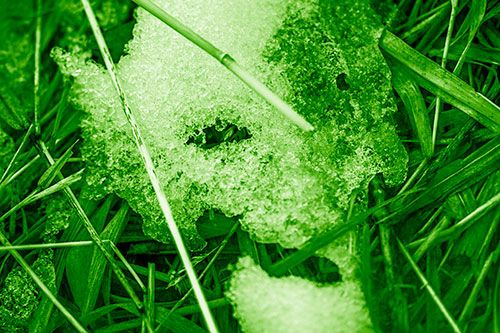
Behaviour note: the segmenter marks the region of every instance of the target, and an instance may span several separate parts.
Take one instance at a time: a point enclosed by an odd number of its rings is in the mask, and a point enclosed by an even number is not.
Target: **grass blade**
[[[83,313],[88,291],[88,277],[90,273],[91,262],[94,251],[94,247],[72,247],[67,252],[64,266],[65,268],[66,280],[69,286],[70,291],[75,303]],[[108,215],[112,204],[112,196],[108,196],[99,206],[99,207],[93,215],[89,215],[93,226],[98,233],[102,233]],[[77,241],[85,241],[90,239],[90,237],[84,228],[80,228],[71,239]]]
[[[433,289],[420,269],[414,261],[409,253],[399,239],[399,238],[395,237],[395,238],[400,249],[403,254],[412,267],[415,272],[422,283],[440,310],[443,314],[450,325],[454,332],[458,333],[462,332],[454,319],[443,304]]]
[[[40,121],[39,123],[40,115],[40,72],[41,50],[40,51],[41,43],[42,17],[42,0],[37,0],[36,3],[37,10],[36,15],[36,21],[35,44],[35,53],[34,86],[34,126],[36,135],[40,135]]]
[[[446,69],[446,66],[450,44],[451,36],[452,36],[455,19],[457,12],[458,0],[450,0],[451,4],[451,10],[449,22],[444,46],[442,59],[441,64],[442,68]],[[442,105],[441,100],[438,96],[436,102],[434,118],[432,136],[432,152],[436,144],[437,138],[437,134],[439,121],[439,117],[441,110]]]
[[[498,295],[499,295],[500,289],[500,266],[497,273],[497,275],[494,289],[493,300],[493,332],[496,333],[500,332],[500,317],[499,319],[500,314],[499,310],[500,306],[499,302],[500,298]]]
[[[87,215],[72,190],[67,186],[63,191],[71,207],[75,210],[76,214],[81,221],[83,225],[89,233],[91,238],[99,248],[109,262],[112,269],[137,308],[141,309],[143,306],[138,297],[128,283],[124,274],[116,264],[111,253],[105,246],[103,241],[93,226]],[[35,145],[40,155],[46,159],[49,165],[53,165],[54,161],[47,149],[43,141],[35,141]],[[63,177],[60,173],[59,178]]]
[[[0,222],[4,220],[18,210],[25,206],[56,192],[65,190],[66,189],[73,184],[81,180],[82,176],[84,170],[83,169],[61,180],[57,183],[46,189],[39,192],[35,192],[29,195],[24,199],[13,207],[3,215],[0,218]]]
[[[227,244],[229,240],[236,232],[239,227],[240,227],[239,222],[234,222],[233,226],[226,236],[216,249],[212,250],[211,253],[215,250],[215,254],[204,269],[200,275],[200,279],[202,279],[213,265],[214,265],[215,261]],[[156,329],[156,333],[165,331],[165,324],[168,323],[169,316],[173,313],[178,310],[178,309],[189,296],[193,290],[191,287],[182,298],[178,301],[176,303],[169,311],[166,316],[163,317],[160,323]]]
[[[500,166],[500,139],[493,139],[462,160],[460,159],[445,166],[441,166],[441,169],[437,170],[436,175],[429,181],[424,190],[417,197],[412,197],[407,201],[397,202],[392,208],[401,216],[394,221],[401,221],[401,217],[407,216],[413,212],[430,204],[442,201],[449,195],[475,183],[497,170]],[[396,209],[399,208],[404,207],[404,209]]]
[[[19,250],[29,250],[49,248],[73,247],[88,246],[93,245],[93,241],[75,241],[73,242],[64,242],[52,243],[32,244],[16,245],[4,246],[0,247],[0,251],[7,251],[12,249]]]
[[[83,302],[82,315],[87,313],[93,309],[97,301],[97,299],[101,286],[107,262],[105,257],[96,246],[94,248],[93,254],[90,262],[90,266],[87,277],[86,290]],[[100,235],[102,239],[105,239],[110,242],[115,242],[119,237],[125,228],[127,221],[127,216],[129,208],[127,203],[124,200],[116,214]]]
[[[31,277],[42,291],[61,312],[74,327],[78,332],[88,332],[76,319],[59,301],[50,290],[44,283],[36,274],[26,261],[20,254],[17,250],[11,249],[10,248],[9,252],[21,266]],[[0,242],[6,247],[12,246],[8,240],[1,231],[0,233]]]
[[[424,158],[430,158],[433,153],[433,144],[429,118],[426,105],[419,87],[410,79],[406,73],[406,68],[399,63],[392,61],[390,57],[389,58],[390,66],[392,74],[392,83],[394,88],[401,98],[408,113],[412,125],[417,135]]]
[[[61,170],[72,155],[73,154],[72,150],[78,141],[77,141],[71,145],[61,157],[42,174],[38,181],[38,188],[44,189],[48,187],[52,182],[57,175]]]
[[[155,271],[156,273],[155,264],[153,263],[148,263],[148,278],[147,301],[147,316],[149,317],[149,321],[151,322],[155,322]]]
[[[459,325],[464,326],[469,317],[473,310],[476,303],[477,297],[479,293],[484,281],[491,266],[495,264],[500,254],[500,244],[498,244],[496,249],[492,252],[490,254],[484,264],[477,279],[467,300],[465,307],[461,313],[458,321]]]
[[[470,5],[470,10],[468,16],[470,16],[470,28],[466,46],[463,50],[457,63],[453,71],[455,74],[460,72],[471,44],[477,33],[482,22],[484,16],[486,12],[487,4],[487,0],[472,0],[472,2]]]
[[[412,48],[407,44],[389,31],[384,31],[379,43],[380,47],[387,53],[406,67],[411,70],[412,76],[418,84],[430,92],[441,98],[446,102],[456,107],[490,129],[496,132],[500,132],[500,107],[496,105],[452,73],[444,69],[434,62]]]
[[[243,68],[228,54],[220,50],[179,21],[170,15],[150,0],[131,0],[156,17],[213,57],[266,101],[277,109],[292,122],[305,131],[311,131],[315,128],[301,116],[294,111],[291,107]]]
[[[115,68],[110,53],[96,19],[92,9],[88,0],[81,0],[88,19],[99,47],[100,51],[119,97],[123,111],[132,129],[134,140],[139,151],[151,182],[156,194],[160,207],[163,213],[177,248],[202,311],[203,316],[210,332],[218,332],[216,325],[202,290],[181,235],[173,216],[169,205],[158,178],[155,168],[136,121],[132,113],[121,85],[117,77]],[[148,320],[149,325],[153,324]]]
[[[28,141],[32,131],[33,131],[33,126],[30,126],[24,135],[22,140],[21,143],[12,157],[0,180],[0,184],[3,184],[12,168],[13,167],[16,160],[20,153],[25,147],[25,146]],[[4,186],[0,185],[0,188]]]

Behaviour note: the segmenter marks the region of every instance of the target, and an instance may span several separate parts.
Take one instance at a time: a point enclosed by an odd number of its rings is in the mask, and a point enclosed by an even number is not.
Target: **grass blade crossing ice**
[[[231,56],[220,50],[179,21],[170,15],[150,0],[131,0],[133,1],[166,24],[209,54],[217,60],[237,77],[264,99],[276,108],[291,121],[301,128],[306,131],[310,131],[315,130],[313,126],[297,113],[285,102],[255,78],[235,61]]]
[[[178,228],[174,220],[171,210],[164,193],[159,183],[155,168],[136,121],[132,113],[123,90],[117,77],[110,53],[89,2],[86,0],[81,0],[99,47],[101,53],[116,90],[119,96],[122,107],[128,121],[132,128],[134,139],[141,155],[150,179],[155,191],[160,207],[164,215],[184,265],[195,294],[210,332],[218,332],[216,325],[204,296],[199,282]]]

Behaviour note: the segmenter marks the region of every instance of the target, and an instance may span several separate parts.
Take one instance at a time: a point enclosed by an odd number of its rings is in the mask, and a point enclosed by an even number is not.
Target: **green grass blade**
[[[304,261],[315,254],[316,251],[326,246],[336,239],[340,237],[353,229],[353,228],[364,220],[365,214],[363,217],[359,218],[354,217],[351,222],[336,226],[332,230],[310,240],[304,247],[290,255],[284,259],[274,264],[269,268],[268,273],[273,276],[279,276],[285,274],[288,270]]]
[[[69,248],[78,247],[82,247],[80,246],[86,247],[94,244],[92,241],[76,241],[72,242],[62,242],[54,243],[32,244],[16,245],[4,246],[0,247],[0,251],[7,251],[11,249],[20,250],[30,250],[39,249],[52,248],[71,247]]]
[[[458,0],[451,0],[451,10],[449,22],[446,36],[444,46],[441,64],[442,68],[446,69],[446,65],[448,57],[450,43],[456,16],[457,14]],[[434,151],[437,139],[437,134],[439,121],[439,117],[441,110],[442,104],[439,96],[436,100],[436,104],[435,109],[433,126],[432,135],[432,151]]]
[[[116,71],[110,53],[96,19],[92,9],[88,0],[81,0],[83,6],[97,42],[108,71],[119,97],[123,111],[132,129],[134,140],[143,160],[147,172],[157,197],[160,206],[179,253],[198,301],[202,310],[203,315],[210,332],[218,332],[214,319],[208,306],[188,253],[179,230],[173,216],[169,205],[158,178],[155,168],[148,150],[136,121],[132,113],[125,95],[117,76]]]
[[[392,83],[394,88],[401,98],[408,113],[412,126],[414,129],[421,146],[422,153],[425,158],[430,158],[433,153],[433,143],[429,117],[426,105],[419,87],[415,83],[413,80],[409,79],[404,66],[397,62],[391,61],[389,57],[390,66],[392,73]]]
[[[143,306],[133,289],[126,282],[126,278],[124,274],[116,264],[112,255],[105,246],[103,241],[93,226],[88,217],[72,190],[67,186],[63,191],[68,201],[85,228],[89,233],[91,238],[99,248],[102,253],[104,254],[117,278],[122,284],[137,308],[141,309]],[[44,157],[49,165],[54,164],[54,160],[48,151],[43,141],[37,140],[35,145],[40,155]],[[58,178],[62,178],[62,174],[59,174]]]
[[[463,327],[474,309],[476,303],[477,297],[489,271],[493,264],[496,263],[500,254],[500,244],[498,244],[496,249],[492,252],[490,254],[484,264],[475,283],[467,300],[466,304],[463,309],[458,320],[458,324]]]
[[[168,318],[164,324],[171,332],[184,333],[184,332],[188,333],[206,333],[206,331],[181,315],[177,313],[173,313],[167,316],[169,310],[165,309],[162,307],[157,306],[155,310],[157,314],[157,322],[161,318]],[[213,302],[209,302],[210,304]]]
[[[21,266],[31,277],[42,291],[61,312],[66,318],[73,326],[78,332],[88,332],[76,319],[59,301],[41,279],[37,275],[22,256],[21,256],[17,250],[11,249],[10,248],[9,252]],[[0,241],[3,245],[7,247],[11,246],[10,242],[9,242],[2,232],[0,232]]]
[[[19,146],[9,162],[9,163],[2,176],[0,179],[0,190],[3,186],[1,184],[6,180],[7,176],[10,172],[14,165],[14,164],[20,153],[25,147],[33,130],[33,126],[30,126],[24,135],[20,145]]]
[[[218,257],[227,244],[229,240],[236,232],[240,226],[238,222],[234,222],[232,227],[230,231],[228,232],[226,236],[215,250],[215,254],[211,259],[200,275],[200,280],[204,277],[210,269],[214,265],[215,261]],[[168,323],[168,317],[173,313],[178,310],[178,309],[189,296],[193,290],[191,287],[180,300],[176,302],[174,306],[170,310],[167,315],[163,317],[155,332],[165,332],[165,324]]]
[[[415,252],[413,257],[414,257],[415,262],[418,262],[424,255],[427,250],[432,246],[434,242],[439,236],[441,232],[442,231],[451,223],[450,219],[448,219],[445,215],[438,224],[423,240],[423,242]]]
[[[499,313],[500,307],[500,299],[499,295],[500,291],[500,268],[499,266],[497,273],[494,290],[493,293],[493,332],[496,333],[500,332],[500,311]]]
[[[110,242],[110,245],[112,250],[120,260],[121,261],[120,265],[123,265],[124,268],[127,269],[132,276],[135,280],[142,291],[144,292],[146,291],[146,287],[144,285],[142,281],[138,276],[137,272],[136,271],[119,250],[114,242]],[[159,272],[156,272],[155,276],[158,276]],[[166,281],[170,283],[170,280]]]
[[[69,102],[69,101],[68,97],[70,89],[68,84],[64,89],[60,100],[57,106],[57,109],[56,118],[53,124],[51,136],[51,146],[55,145],[57,142],[60,126],[64,112]]]
[[[88,325],[107,315],[113,311],[117,309],[121,308],[127,304],[121,303],[112,303],[114,304],[105,305],[94,310],[86,314],[81,316],[79,319],[83,324]]]
[[[88,291],[88,277],[90,273],[91,262],[94,251],[94,247],[71,247],[67,253],[65,263],[65,270],[67,282],[75,303],[80,308],[81,312],[84,308]],[[101,233],[103,229],[111,208],[113,196],[108,196],[99,206],[95,213],[90,216],[93,226],[98,233]],[[85,229],[81,228],[71,239],[78,241],[90,240],[90,237]]]
[[[330,230],[310,239],[304,246],[304,247],[293,253],[282,260],[275,263],[268,269],[268,273],[273,276],[279,276],[285,274],[288,270],[297,265],[298,265],[312,256],[320,249],[326,246],[336,239],[340,237],[362,223],[373,214],[378,214],[380,210],[385,210],[387,206],[389,206],[402,200],[408,196],[415,195],[413,194],[419,190],[409,190],[385,201],[357,215],[353,216],[343,224],[336,225]],[[393,218],[393,214],[381,219],[377,222],[382,223]]]
[[[452,73],[460,73],[462,67],[465,60],[466,55],[478,31],[484,17],[486,11],[487,5],[487,0],[472,0],[470,6],[470,10],[468,16],[470,16],[470,25],[468,38],[467,43],[461,54],[459,59]]]
[[[426,15],[421,18],[421,22],[415,25],[412,24],[411,27],[402,34],[400,37],[409,43],[413,43],[417,41],[419,37],[423,32],[428,31],[429,27],[437,20],[441,20],[442,17],[448,12],[450,3],[446,2],[441,5],[430,12]]]
[[[57,175],[65,165],[73,154],[72,150],[78,142],[77,140],[70,146],[62,156],[41,175],[38,181],[38,188],[42,189],[46,189],[52,182]]]
[[[37,0],[36,3],[37,10],[36,13],[36,20],[35,43],[35,52],[34,85],[34,126],[36,135],[40,135],[41,131],[40,126],[40,72],[41,50],[40,51],[41,43],[42,17],[42,0]]]
[[[315,128],[301,116],[294,111],[291,107],[243,68],[229,55],[217,48],[209,42],[197,34],[191,29],[170,15],[150,0],[131,0],[133,1],[176,31],[213,57],[218,61],[266,101],[277,109],[289,120],[305,131],[311,131]]]
[[[36,201],[46,197],[59,191],[63,191],[68,188],[73,184],[80,181],[84,170],[83,169],[61,180],[55,184],[48,188],[39,192],[35,192],[29,195],[24,199],[13,207],[3,215],[0,218],[0,222],[4,220],[23,207]]]
[[[148,263],[148,280],[147,299],[147,303],[146,312],[150,322],[152,322],[152,323],[156,321],[155,312],[155,275],[156,271],[154,263]]]
[[[443,304],[440,299],[437,295],[420,269],[414,261],[409,253],[399,239],[396,236],[396,240],[399,247],[404,256],[410,264],[413,269],[422,283],[438,307],[440,311],[441,311],[455,333],[459,333],[462,332],[454,319]]]
[[[86,314],[93,309],[97,301],[97,299],[101,286],[107,262],[105,256],[101,253],[97,247],[94,247],[87,278],[86,289],[83,300],[82,314]],[[101,238],[113,243],[119,238],[125,227],[127,222],[127,216],[129,208],[127,203],[123,201],[118,211],[100,235]]]
[[[500,193],[498,193],[489,200],[458,222],[449,228],[444,230],[439,233],[438,237],[446,237],[455,233],[459,231],[462,232],[464,228],[468,228],[479,218],[487,213],[493,209],[500,204]]]
[[[480,123],[496,132],[500,132],[500,108],[496,105],[452,73],[442,68],[437,64],[412,48],[407,44],[396,36],[388,31],[384,31],[379,44],[383,50],[402,64],[412,71],[412,76],[418,84],[430,92],[441,98],[446,102],[456,107],[478,121]]]
[[[24,165],[18,170],[10,175],[6,175],[6,177],[0,184],[0,191],[1,191],[15,179],[21,175],[31,166],[36,162],[37,162],[41,156],[37,155]]]
[[[478,182],[497,170],[500,166],[500,141],[498,138],[490,141],[465,158],[456,161],[440,168],[428,183],[423,191],[416,196],[412,196],[402,200],[394,204],[393,208],[400,217],[407,216],[413,212],[430,204],[439,202],[445,199],[449,195]],[[399,217],[393,221],[402,221]],[[404,207],[404,209],[399,209],[396,207]]]

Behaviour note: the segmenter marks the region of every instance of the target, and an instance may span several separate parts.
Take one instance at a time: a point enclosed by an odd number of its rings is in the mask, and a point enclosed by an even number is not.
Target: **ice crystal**
[[[317,129],[312,134],[304,133],[289,123],[215,61],[154,17],[139,8],[133,38],[127,46],[128,52],[118,63],[119,75],[148,144],[175,217],[191,247],[201,247],[204,241],[196,234],[195,221],[208,208],[217,209],[228,216],[243,215],[241,223],[257,241],[278,242],[287,247],[297,247],[312,236],[326,230],[341,220],[353,190],[366,185],[368,177],[381,172],[391,184],[401,182],[405,173],[406,155],[389,120],[394,104],[390,96],[389,73],[377,48],[376,39],[381,27],[375,27],[374,19],[364,17],[370,11],[364,1],[351,2],[340,1],[306,5],[283,1],[210,0],[206,1],[159,1],[168,11],[239,61],[295,106]],[[168,241],[168,228],[161,217],[150,185],[109,77],[100,66],[61,54],[56,57],[66,74],[75,75],[74,100],[90,114],[83,127],[86,144],[82,151],[90,172],[87,180],[98,192],[114,191],[128,200],[132,207],[144,216],[144,231],[157,240]],[[189,141],[217,124],[219,132],[230,126],[246,129],[252,137],[239,141],[226,141],[206,149]],[[339,81],[345,80],[344,85],[337,87]]]
[[[305,133],[288,122],[209,56],[142,9],[137,11],[133,38],[126,47],[127,53],[117,64],[118,74],[152,155],[162,185],[171,206],[174,216],[191,248],[199,248],[205,243],[196,230],[195,221],[209,208],[230,216],[242,216],[241,225],[259,242],[277,242],[286,247],[300,247],[307,240],[342,222],[354,191],[365,188],[372,175],[382,173],[388,186],[402,182],[406,174],[407,156],[391,121],[391,114],[396,110],[391,91],[390,73],[378,48],[378,40],[382,27],[367,0],[349,1],[201,0],[180,1],[162,0],[157,3],[213,43],[230,54],[286,100],[316,128],[313,133]],[[353,273],[356,265],[346,239],[340,239],[321,253],[339,265],[344,281],[332,286],[321,286],[295,277],[271,278],[245,258],[232,278],[229,296],[236,308],[236,314],[246,332],[270,331],[346,332],[371,330],[361,291]],[[73,101],[89,113],[82,130],[86,142],[81,150],[89,171],[87,179],[96,196],[113,191],[128,201],[143,217],[145,233],[162,242],[169,242],[169,231],[159,211],[154,194],[109,77],[102,66],[56,49],[53,56],[66,74],[74,76]],[[276,326],[263,326],[274,321]]]
[[[285,277],[279,278],[271,277],[265,272],[248,257],[240,259],[232,276],[227,296],[234,306],[235,314],[244,332],[277,333],[312,332],[316,333],[371,332],[372,328],[362,292],[358,283],[353,281],[339,282],[333,285],[322,285],[297,277]]]
[[[45,242],[52,242],[56,240],[56,236],[62,231],[69,227],[69,220],[73,213],[73,212],[65,197],[59,194],[55,194],[57,195],[50,196],[47,201],[47,205],[45,209],[45,212],[47,219],[44,230],[42,236]]]
[[[39,293],[37,286],[25,270],[19,267],[17,267],[10,272],[5,279],[0,294],[0,331],[5,332],[17,332],[26,331],[26,327],[31,316],[38,306],[39,301],[38,297]],[[33,270],[50,289],[54,290],[55,286],[55,272],[53,262],[53,253],[52,250],[41,253],[32,266]]]

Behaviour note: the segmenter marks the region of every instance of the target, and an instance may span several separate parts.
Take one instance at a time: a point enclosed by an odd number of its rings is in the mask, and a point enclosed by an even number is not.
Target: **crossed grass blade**
[[[395,237],[397,244],[404,256],[410,264],[425,288],[428,292],[450,325],[452,329],[455,333],[459,333],[462,332],[455,320],[444,305],[441,300],[436,293],[425,276],[415,262],[405,247],[397,237]]]
[[[78,332],[88,332],[69,311],[61,303],[52,292],[38,276],[26,261],[17,250],[10,248],[12,246],[8,240],[1,231],[0,233],[0,241],[4,247],[7,247],[9,252],[21,266],[30,276],[35,282],[42,291],[50,300],[61,312],[66,318],[73,326]]]

